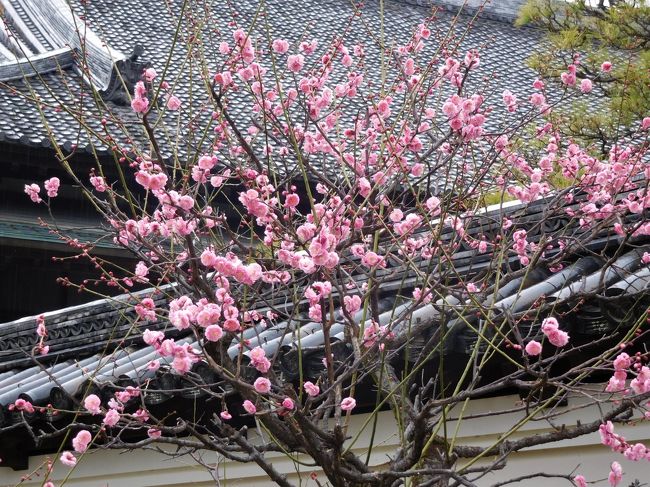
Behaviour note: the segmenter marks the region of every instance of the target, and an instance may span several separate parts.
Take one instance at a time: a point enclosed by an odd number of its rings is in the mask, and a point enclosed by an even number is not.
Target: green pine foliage
[[[563,128],[567,135],[586,141],[596,142],[604,153],[614,140],[637,128],[639,119],[650,114],[650,3],[646,0],[579,0],[570,2],[557,0],[529,0],[520,13],[518,21],[520,25],[535,25],[544,28],[548,33],[547,49],[532,56],[529,63],[545,79],[557,79],[568,65],[579,59],[577,74],[579,83],[581,78],[590,78],[596,87],[591,97],[601,95],[601,103],[590,99],[588,104],[578,96],[575,104],[568,109],[557,111],[556,116],[561,118]],[[600,67],[605,60],[612,63],[612,71],[604,72]]]

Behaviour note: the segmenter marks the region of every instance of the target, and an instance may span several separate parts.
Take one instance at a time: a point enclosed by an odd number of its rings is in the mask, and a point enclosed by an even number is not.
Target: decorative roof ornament
[[[151,62],[142,60],[141,57],[144,52],[144,47],[140,45],[135,45],[130,56],[124,59],[115,61],[110,80],[106,88],[99,92],[104,100],[113,102],[119,105],[129,105],[130,101],[130,93],[133,93],[135,85],[142,77],[143,71],[151,66]]]

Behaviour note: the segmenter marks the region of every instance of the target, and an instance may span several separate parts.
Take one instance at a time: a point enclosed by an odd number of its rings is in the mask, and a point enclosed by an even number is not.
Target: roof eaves
[[[66,47],[28,57],[24,57],[11,61],[0,63],[0,81],[6,82],[36,76],[74,67],[74,56],[72,50]]]
[[[123,53],[110,47],[104,42],[77,16],[65,0],[0,0],[0,9],[4,12],[3,33],[0,39],[6,50],[13,53],[16,60],[0,64],[0,81],[7,81],[44,74],[60,68],[71,68],[89,84],[100,92],[107,90],[115,80],[115,64],[128,58]],[[83,65],[78,64],[81,58]]]

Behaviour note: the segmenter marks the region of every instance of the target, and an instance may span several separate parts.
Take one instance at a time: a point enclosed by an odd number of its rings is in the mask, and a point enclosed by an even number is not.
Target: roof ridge
[[[517,18],[519,10],[525,2],[525,0],[393,0],[398,3],[402,3],[426,7],[437,7],[456,14],[471,16],[478,14],[482,18],[509,24],[513,24]]]

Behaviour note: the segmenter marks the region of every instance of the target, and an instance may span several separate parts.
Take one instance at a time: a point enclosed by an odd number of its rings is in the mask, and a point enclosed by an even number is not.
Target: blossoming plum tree
[[[46,480],[55,469],[73,468],[90,448],[159,448],[169,444],[207,466],[199,452],[212,450],[228,461],[255,462],[276,485],[291,486],[293,481],[273,466],[274,454],[307,459],[317,485],[483,485],[485,473],[505,468],[511,452],[600,431],[604,443],[615,452],[609,478],[612,486],[622,481],[619,453],[632,460],[649,461],[650,450],[615,433],[615,423],[644,419],[650,392],[647,354],[634,352],[645,337],[646,310],[638,311],[628,327],[586,342],[573,342],[560,306],[537,296],[522,307],[500,308],[498,292],[507,281],[517,289],[540,268],[547,275],[559,275],[605,231],[621,249],[650,234],[650,224],[643,217],[650,202],[647,192],[648,118],[636,121],[629,138],[602,158],[556,131],[551,114],[570,95],[590,96],[587,77],[577,87],[575,64],[561,74],[566,93],[550,98],[545,80],[539,79],[522,94],[513,87],[488,100],[494,82],[480,75],[481,45],[464,52],[432,16],[413,28],[410,38],[391,45],[371,35],[364,44],[348,39],[348,31],[319,40],[274,38],[259,14],[250,23],[207,36],[200,23],[178,21],[188,54],[202,68],[192,84],[203,96],[183,97],[181,75],[162,65],[145,70],[132,95],[130,123],[98,102],[92,111],[74,112],[91,139],[110,148],[115,157],[113,167],[98,158],[94,170],[73,168],[62,148],[53,141],[67,181],[72,181],[102,216],[116,243],[137,259],[132,269],[117,269],[93,255],[91,243],[73,242],[83,256],[96,264],[100,280],[133,297],[134,330],[159,356],[147,369],[167,369],[210,395],[205,418],[159,417],[144,404],[149,382],[115,388],[109,401],[87,390],[76,413],[102,420],[79,421],[46,434],[64,439],[60,462],[44,466]],[[523,400],[508,411],[519,416],[491,445],[464,443],[450,424],[473,420],[464,410],[470,400],[518,390]],[[370,414],[369,428],[384,409],[390,409],[398,426],[398,447],[383,465],[371,462],[372,443],[359,452],[349,417],[360,410]],[[517,198],[525,212],[544,201],[544,218],[531,229],[503,211],[503,202]],[[590,472],[554,472],[551,465],[539,465],[539,471],[510,481],[544,477],[583,487]],[[24,187],[34,204],[49,204],[63,182],[53,178]],[[564,415],[585,405],[565,407],[563,401],[579,398],[600,411],[591,421],[562,424]],[[319,333],[318,359],[308,370],[301,329]],[[446,357],[460,329],[471,335],[470,346],[453,365]],[[521,427],[534,420],[557,425],[544,434],[527,434]],[[198,364],[208,365],[213,383],[198,383],[195,371]],[[268,330],[280,330],[274,348],[255,338]],[[289,348],[296,373],[290,376],[279,365]],[[39,326],[40,353],[47,353],[47,322]],[[566,223],[559,228],[539,230],[555,217]],[[32,405],[21,399],[13,407],[27,413]],[[502,209],[488,213],[486,204],[497,201]],[[89,289],[92,283],[65,283]],[[144,294],[132,289],[150,286]]]

